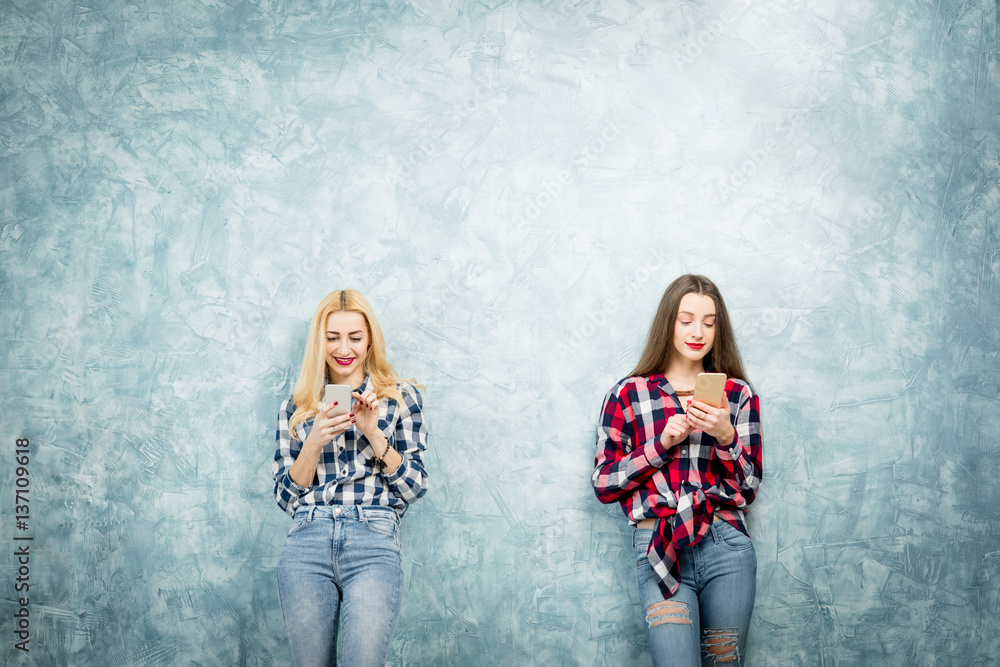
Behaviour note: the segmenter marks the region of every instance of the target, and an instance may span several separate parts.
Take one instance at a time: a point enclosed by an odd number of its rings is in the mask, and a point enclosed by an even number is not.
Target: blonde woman
[[[384,666],[399,613],[402,585],[399,522],[408,505],[423,496],[426,488],[426,472],[421,458],[427,442],[420,395],[414,382],[401,380],[386,359],[384,337],[368,301],[354,289],[332,291],[321,301],[311,324],[301,371],[292,397],[285,400],[279,409],[273,470],[277,505],[294,517],[278,565],[279,598],[295,667],[337,665],[338,646],[342,665]],[[347,385],[352,388],[352,409],[344,415],[327,416],[337,405],[321,403],[326,383]]]

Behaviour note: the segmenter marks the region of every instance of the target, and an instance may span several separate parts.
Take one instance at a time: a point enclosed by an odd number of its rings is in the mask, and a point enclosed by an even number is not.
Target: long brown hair
[[[332,291],[320,302],[310,326],[300,374],[292,397],[296,409],[289,421],[289,432],[296,438],[295,429],[297,425],[315,416],[318,412],[327,378],[327,368],[325,358],[325,327],[330,313],[343,311],[360,313],[366,321],[369,337],[369,343],[363,371],[369,376],[373,391],[379,399],[390,398],[401,401],[403,396],[396,385],[401,381],[392,365],[386,360],[384,336],[370,304],[361,293],[353,289]],[[414,380],[407,380],[419,387]]]
[[[722,296],[716,285],[706,276],[687,274],[674,280],[665,291],[653,320],[646,345],[637,366],[629,376],[645,376],[666,372],[675,353],[673,342],[676,320],[681,299],[687,294],[692,293],[708,296],[713,299],[716,309],[716,333],[712,349],[705,357],[703,362],[706,372],[726,373],[727,377],[741,379],[749,383],[736,342],[732,325]]]

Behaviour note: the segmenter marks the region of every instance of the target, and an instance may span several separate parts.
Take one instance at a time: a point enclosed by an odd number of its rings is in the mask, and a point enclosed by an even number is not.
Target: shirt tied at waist
[[[713,506],[701,488],[683,481],[677,494],[677,508],[673,509],[665,507],[657,508],[657,517],[652,539],[647,550],[648,560],[658,580],[658,584],[665,599],[672,597],[679,588],[680,580],[679,563],[676,550],[697,545],[709,531],[713,518]]]

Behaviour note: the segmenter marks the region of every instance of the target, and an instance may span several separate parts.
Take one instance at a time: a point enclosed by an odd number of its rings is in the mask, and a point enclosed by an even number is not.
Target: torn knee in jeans
[[[735,662],[739,659],[738,646],[738,635],[736,630],[730,629],[705,629],[703,635],[702,648],[716,663]]]
[[[648,607],[646,617],[647,622],[651,628],[664,623],[683,624],[690,625],[691,621],[688,607],[686,603],[680,601],[670,600],[665,600],[653,604]]]

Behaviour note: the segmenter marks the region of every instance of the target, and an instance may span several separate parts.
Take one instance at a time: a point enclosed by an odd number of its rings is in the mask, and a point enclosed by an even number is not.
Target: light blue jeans
[[[278,567],[278,591],[294,667],[329,667],[337,664],[338,645],[342,664],[363,667],[384,667],[399,613],[402,587],[402,569],[397,515],[391,508],[364,506],[313,506],[297,510],[280,556]]]
[[[641,604],[644,611],[647,641],[655,667],[741,666],[755,597],[756,558],[751,539],[724,521],[716,520],[711,524],[709,532],[698,545],[678,550],[680,569],[680,589],[665,602],[646,554],[654,531],[646,529],[635,529],[633,543],[636,554],[638,582]]]

